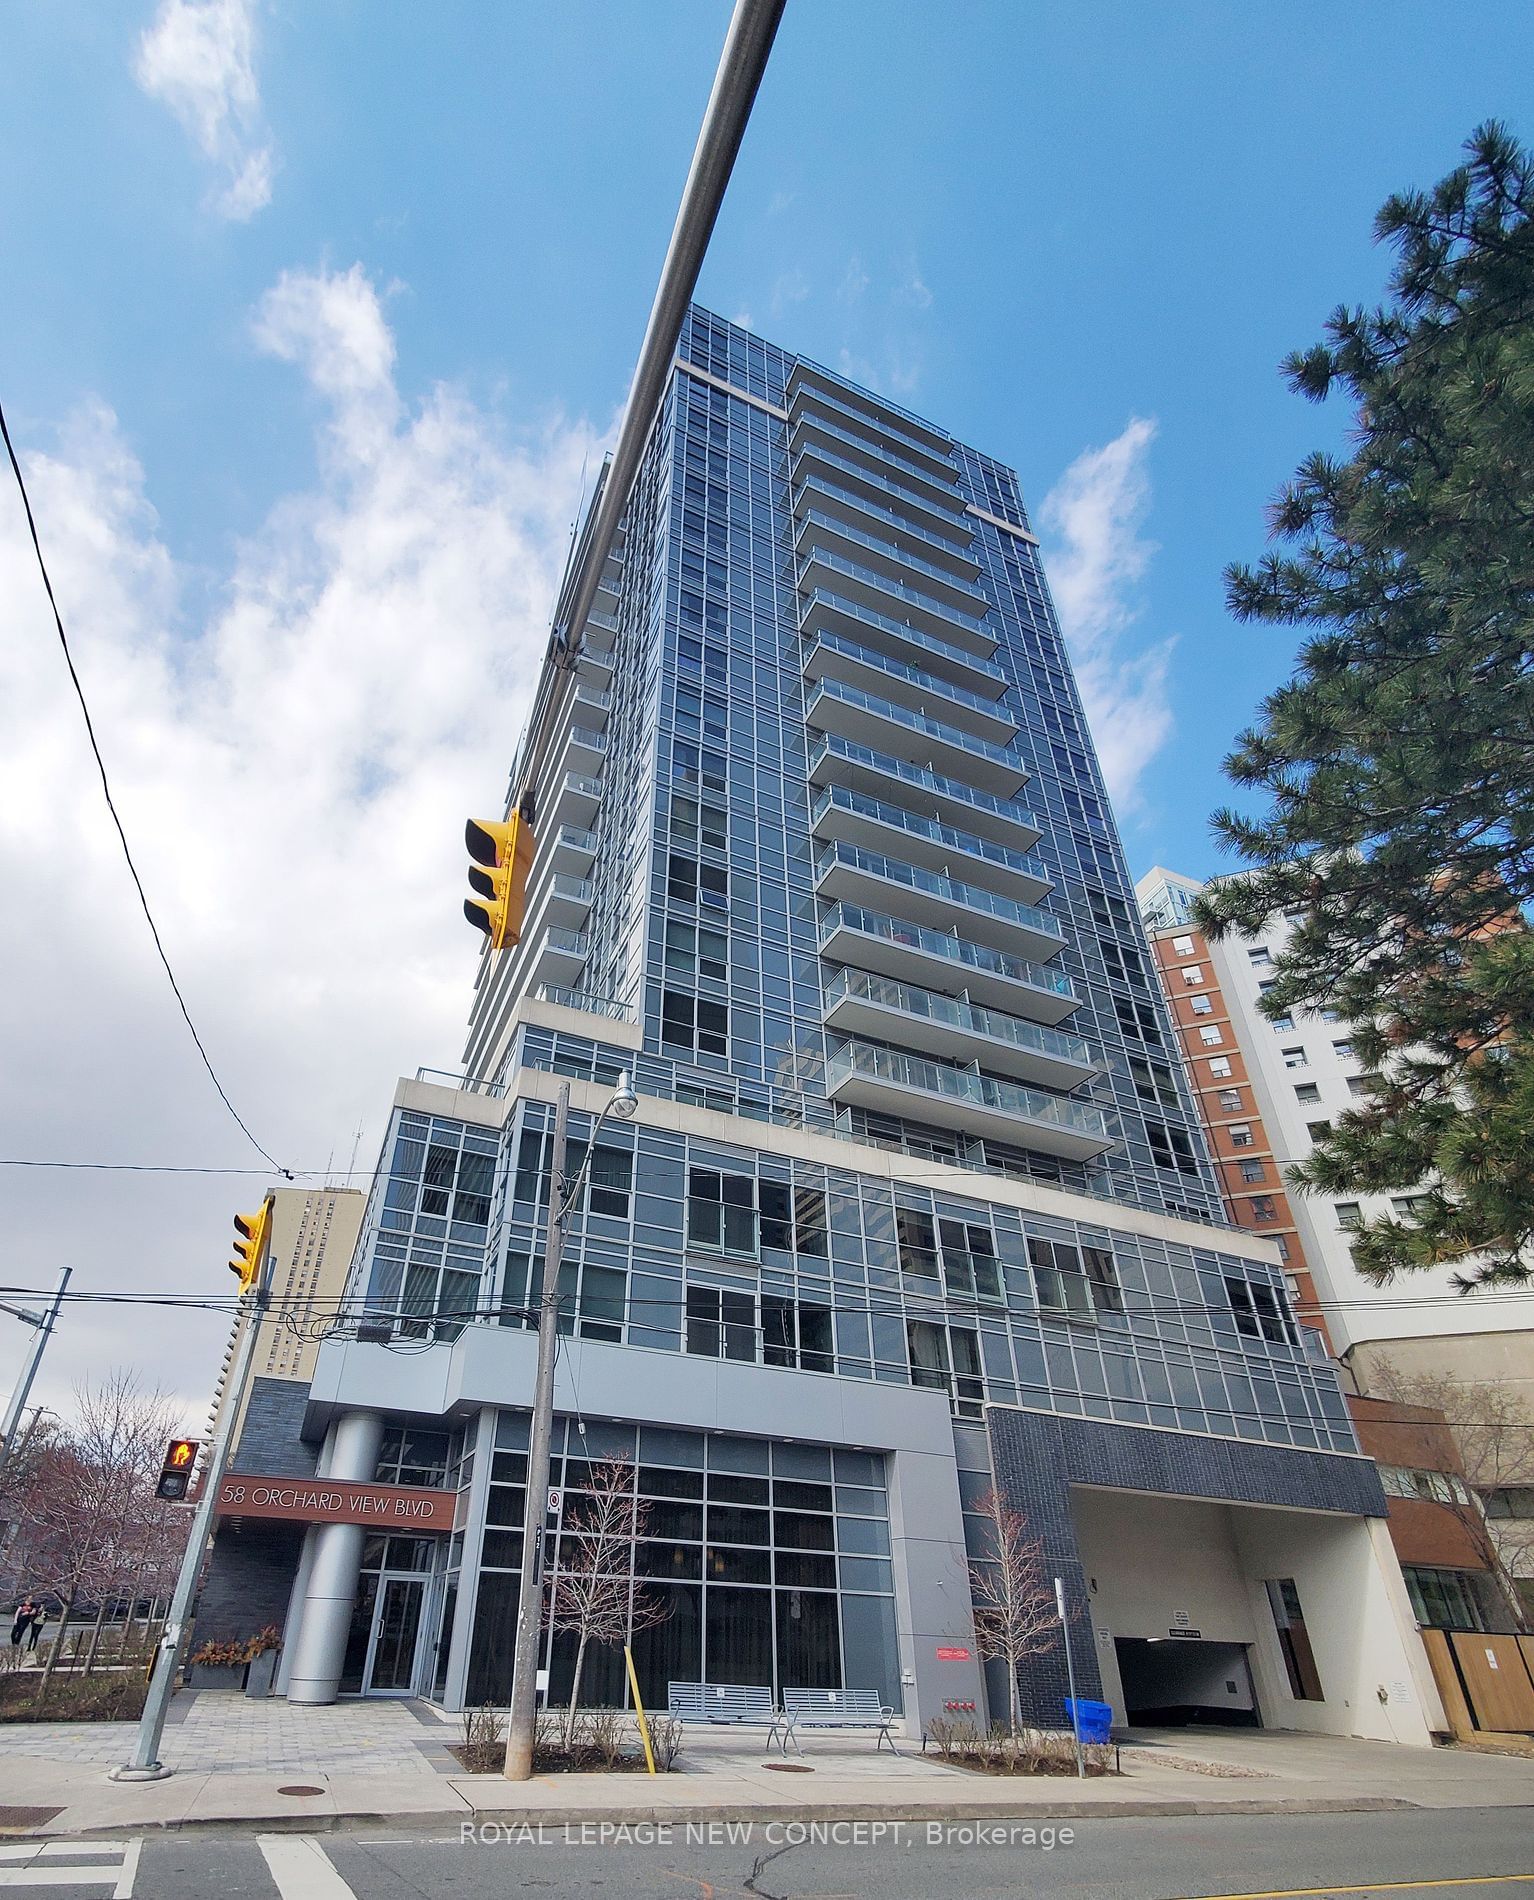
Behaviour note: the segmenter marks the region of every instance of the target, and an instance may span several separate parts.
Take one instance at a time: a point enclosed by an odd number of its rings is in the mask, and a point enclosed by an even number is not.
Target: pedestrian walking
[[[27,1638],[28,1655],[36,1650],[39,1638],[50,1618],[46,1605],[38,1605]]]
[[[37,1613],[38,1606],[29,1595],[20,1601],[16,1609],[10,1639],[13,1648],[19,1646],[29,1629]]]

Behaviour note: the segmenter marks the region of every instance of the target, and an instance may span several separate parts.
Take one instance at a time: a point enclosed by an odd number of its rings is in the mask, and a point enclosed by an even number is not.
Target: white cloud
[[[189,618],[182,599],[207,594],[161,539],[142,471],[108,408],[82,407],[50,453],[23,453],[43,543],[129,836],[190,1006],[233,1099],[266,1147],[290,1166],[345,1166],[359,1116],[369,1124],[358,1165],[370,1167],[395,1075],[418,1064],[452,1066],[460,1050],[477,942],[462,918],[464,816],[499,815],[504,777],[546,641],[547,621],[592,430],[559,420],[514,438],[450,387],[409,407],[393,382],[394,345],[373,285],[356,270],[284,276],[261,303],[253,329],[260,348],[294,364],[322,404],[315,484],[283,498],[215,578],[213,608]],[[0,1032],[9,1083],[0,1107],[0,1155],[260,1166],[222,1110],[179,1021],[112,836],[18,507],[0,506],[0,595],[12,608],[0,669],[8,741],[0,751]],[[227,1293],[229,1224],[263,1179],[4,1172],[0,1274],[9,1284],[42,1286],[65,1260],[80,1287]],[[50,1350],[43,1397],[56,1405],[72,1379],[129,1358],[188,1399],[187,1424],[199,1422],[228,1321],[84,1306],[71,1309]],[[21,1328],[0,1333],[0,1390],[21,1352]]]
[[[141,89],[167,106],[209,161],[228,177],[225,186],[210,197],[212,208],[223,218],[245,222],[270,201],[274,158],[265,133],[254,63],[254,9],[252,0],[162,0],[154,21],[141,37],[133,70]]]
[[[1102,447],[1082,452],[1048,493],[1039,511],[1039,525],[1049,540],[1045,552],[1052,594],[1069,647],[1111,797],[1121,811],[1135,809],[1140,775],[1171,734],[1172,715],[1167,695],[1167,670],[1174,639],[1128,651],[1124,638],[1138,617],[1134,594],[1157,548],[1141,532],[1151,499],[1147,459],[1157,428],[1153,421],[1133,417],[1121,434]]]
[[[809,278],[801,267],[796,266],[778,275],[771,292],[770,307],[772,317],[776,320],[782,318],[791,307],[804,301],[810,296],[811,286]]]

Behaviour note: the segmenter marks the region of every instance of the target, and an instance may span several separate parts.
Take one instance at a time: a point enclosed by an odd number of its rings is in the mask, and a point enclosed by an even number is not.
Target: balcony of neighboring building
[[[876,1112],[945,1127],[1076,1160],[1092,1159],[1116,1145],[1105,1113],[1091,1104],[1072,1100],[954,1066],[853,1039],[828,1054],[825,1076],[828,1097],[839,1105],[854,1104]]]
[[[923,807],[941,821],[1018,850],[1025,850],[1042,838],[1042,828],[1033,814],[1021,805],[888,752],[833,733],[811,738],[809,768],[811,784],[818,790],[837,784],[876,797],[890,796],[909,805]],[[897,744],[905,735],[896,734]]]
[[[886,586],[895,588],[902,600],[919,595],[922,604],[963,622],[983,620],[989,611],[989,600],[949,567],[927,557],[932,550],[925,538],[891,526],[881,535],[832,516],[814,505],[816,496],[812,491],[806,497],[808,504],[795,518],[795,553],[801,563],[808,563],[819,554],[835,557],[863,577],[873,576]],[[819,485],[811,481],[807,488],[815,491]]]
[[[866,428],[876,430],[907,452],[923,454],[928,460],[949,461],[953,450],[953,439],[932,424],[833,373],[801,360],[790,371],[785,392],[791,412],[807,402],[822,404],[842,412]]]
[[[820,733],[839,736],[872,749],[902,753],[940,776],[949,777],[1001,799],[1010,799],[1027,783],[1028,773],[1014,752],[961,730],[953,724],[904,707],[887,698],[832,679],[822,679],[808,696],[805,712],[806,723]]]
[[[1040,858],[914,812],[904,806],[845,786],[829,785],[812,804],[811,834],[823,842],[844,842],[878,852],[885,852],[912,864],[1001,892],[1024,904],[1035,903],[1053,887]]]
[[[828,405],[803,401],[796,405],[790,419],[790,451],[796,458],[812,445],[821,447],[875,474],[886,474],[913,491],[945,507],[964,500],[957,487],[957,472],[952,463],[914,454],[886,439],[877,441],[848,423],[856,419],[844,412],[834,413]]]
[[[840,1034],[885,1043],[932,1056],[976,1062],[1003,1076],[1068,1092],[1087,1084],[1102,1068],[1085,1038],[981,1006],[962,994],[955,996],[845,967],[834,974],[825,990],[824,1017],[827,1028]]]
[[[1006,677],[993,662],[998,640],[980,621],[936,614],[921,616],[902,608],[893,584],[884,592],[882,608],[878,589],[870,584],[861,586],[847,573],[853,564],[818,553],[799,571],[800,629],[809,635],[833,631],[989,700],[999,699],[1008,687]]]
[[[878,910],[893,909],[912,922],[946,931],[959,923],[972,939],[1031,961],[1046,961],[1063,951],[1067,940],[1059,922],[1049,913],[940,873],[844,841],[823,850],[816,865],[816,894],[825,901],[849,903]]]
[[[1020,725],[1003,704],[934,676],[924,668],[886,655],[844,634],[825,630],[807,637],[801,645],[801,667],[808,680],[834,679],[919,714],[925,714],[994,745],[1005,747],[1016,736]]]
[[[941,501],[927,492],[921,492],[904,480],[879,474],[811,440],[791,460],[791,482],[817,473],[853,496],[863,497],[888,514],[917,527],[929,535],[966,547],[973,532],[963,511],[963,499],[955,492],[950,501]]]
[[[584,878],[594,863],[598,843],[595,833],[585,828],[573,825],[560,825],[555,828],[549,843],[554,869],[563,874]]]
[[[550,924],[524,940],[528,946],[525,971],[517,987],[522,994],[543,985],[575,989],[589,954],[590,945],[587,933],[561,925]]]
[[[962,986],[975,1001],[1036,1021],[1057,1025],[1079,1006],[1072,983],[1066,974],[990,946],[847,902],[833,904],[819,921],[820,954],[830,960],[920,986],[940,989]]]
[[[610,674],[613,650],[620,630],[611,612],[602,606],[595,606],[588,614],[582,640],[581,652],[583,659],[587,658]],[[599,602],[605,602],[610,597],[600,589],[596,597]]]

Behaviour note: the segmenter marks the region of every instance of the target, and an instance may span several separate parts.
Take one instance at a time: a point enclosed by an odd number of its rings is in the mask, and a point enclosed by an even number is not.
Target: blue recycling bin
[[[1112,1706],[1096,1700],[1063,1698],[1063,1707],[1079,1738],[1084,1743],[1104,1743],[1109,1742],[1112,1718]]]

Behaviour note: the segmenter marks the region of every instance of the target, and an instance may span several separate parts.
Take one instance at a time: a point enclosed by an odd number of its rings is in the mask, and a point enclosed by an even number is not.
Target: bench
[[[774,1705],[771,1688],[755,1686],[670,1682],[668,1686],[668,1715],[684,1725],[711,1726],[757,1726],[765,1728],[769,1745],[776,1739],[786,1754],[785,1721]]]
[[[898,1755],[890,1730],[895,1711],[882,1703],[879,1693],[871,1689],[785,1689],[783,1696],[783,1715],[786,1731],[784,1753],[790,1737],[798,1747],[797,1729],[878,1729],[878,1748],[888,1742],[892,1752]]]

